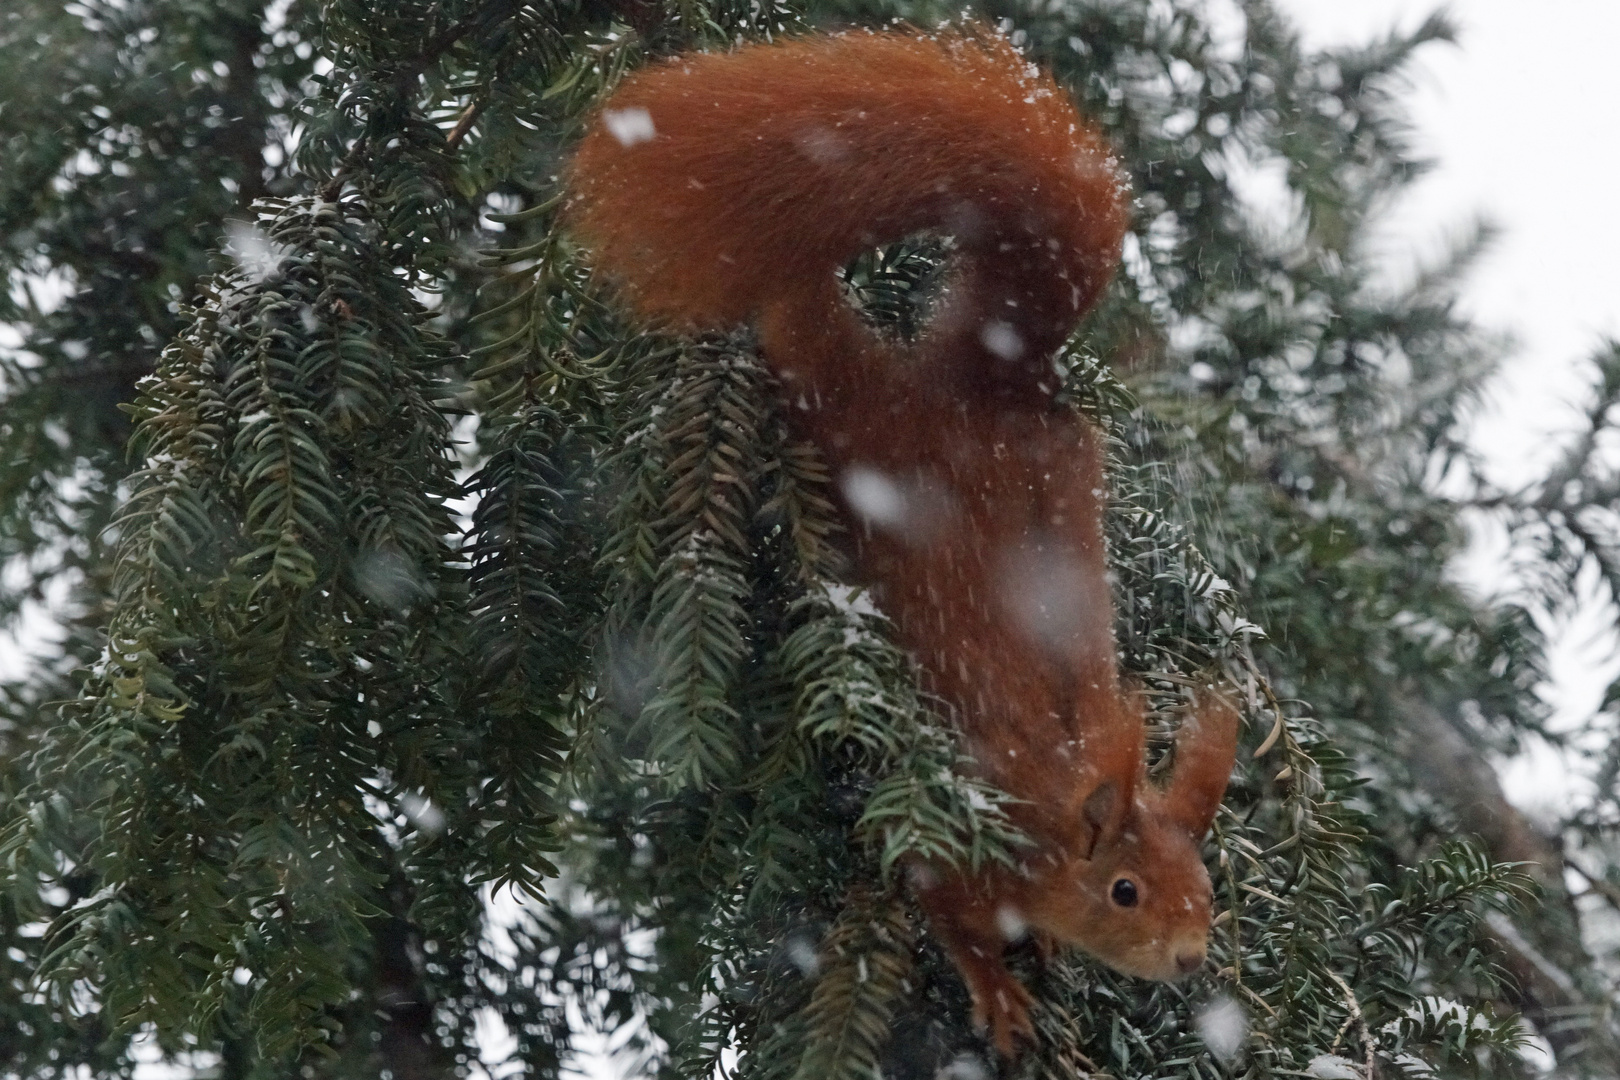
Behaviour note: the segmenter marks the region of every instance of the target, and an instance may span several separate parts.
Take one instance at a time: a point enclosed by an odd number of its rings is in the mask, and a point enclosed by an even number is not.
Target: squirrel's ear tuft
[[[1236,706],[1229,698],[1211,686],[1200,691],[1177,735],[1173,776],[1163,798],[1166,816],[1197,839],[1201,839],[1209,827],[1222,801],[1236,756],[1240,717]]]

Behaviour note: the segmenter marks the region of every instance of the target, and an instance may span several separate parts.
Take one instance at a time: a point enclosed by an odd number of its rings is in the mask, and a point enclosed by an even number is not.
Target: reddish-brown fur
[[[956,720],[984,777],[1019,799],[1011,815],[1035,842],[1020,868],[967,878],[936,867],[916,867],[916,892],[973,994],[975,1017],[1009,1053],[1016,1034],[1029,1035],[1028,994],[1001,962],[1002,947],[1028,928],[1043,941],[1075,944],[1122,971],[1152,979],[1173,979],[1202,964],[1212,901],[1198,847],[1223,794],[1235,750],[1237,714],[1217,693],[1204,692],[1182,726],[1174,782],[1164,791],[1144,782],[1142,710],[1118,680],[1102,534],[1104,476],[1095,432],[1068,410],[1054,407],[1052,355],[1112,276],[1125,226],[1124,190],[1110,154],[1057,86],[994,32],[975,28],[945,34],[855,33],[676,58],[629,77],[584,139],[571,168],[568,220],[642,315],[672,330],[705,331],[753,323],[794,404],[791,423],[829,458],[854,525],[856,566]],[[921,341],[910,347],[878,340],[846,301],[834,273],[863,250],[919,232],[949,235],[955,244],[946,290]],[[1122,879],[1137,891],[1132,906],[1114,898]]]

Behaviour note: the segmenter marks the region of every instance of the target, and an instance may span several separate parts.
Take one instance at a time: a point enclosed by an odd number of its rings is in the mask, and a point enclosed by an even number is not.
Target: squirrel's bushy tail
[[[792,368],[850,362],[844,336],[854,321],[835,284],[835,271],[865,250],[921,232],[951,236],[955,254],[945,297],[920,348],[968,378],[1027,382],[1093,303],[1117,262],[1125,218],[1121,176],[1102,140],[1081,120],[1065,93],[994,31],[972,27],[940,33],[858,32],[677,57],[630,75],[596,117],[571,166],[568,219],[641,315],[672,329],[703,332],[757,322],[767,357]]]

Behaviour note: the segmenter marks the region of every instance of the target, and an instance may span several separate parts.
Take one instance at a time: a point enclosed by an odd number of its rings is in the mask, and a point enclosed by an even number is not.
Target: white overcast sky
[[[1485,323],[1515,332],[1522,349],[1506,374],[1511,408],[1488,424],[1481,445],[1492,451],[1503,480],[1525,477],[1546,441],[1540,420],[1557,425],[1562,407],[1580,392],[1573,362],[1590,351],[1603,334],[1620,335],[1620,197],[1620,63],[1620,3],[1607,0],[1459,0],[1447,6],[1461,30],[1459,46],[1431,45],[1418,54],[1410,100],[1421,149],[1439,162],[1396,213],[1388,241],[1392,250],[1437,251],[1449,227],[1461,226],[1477,211],[1501,224],[1506,232],[1469,281],[1464,302]],[[1280,9],[1295,17],[1309,47],[1364,40],[1394,27],[1412,28],[1439,5],[1421,0],[1276,0]]]
[[[1419,147],[1439,164],[1394,211],[1380,241],[1395,269],[1442,248],[1446,237],[1481,213],[1500,225],[1504,233],[1465,284],[1463,304],[1484,325],[1511,333],[1518,345],[1492,392],[1489,410],[1474,426],[1473,441],[1486,453],[1499,484],[1523,482],[1555,451],[1558,433],[1570,431],[1584,387],[1579,363],[1607,336],[1620,335],[1620,1],[1602,0],[1457,0],[1446,6],[1461,30],[1458,46],[1432,45],[1420,52],[1409,97]],[[1620,664],[1601,611],[1590,610],[1556,630],[1552,685],[1546,690],[1564,724],[1591,713]],[[1439,5],[1421,0],[1273,0],[1296,20],[1308,48],[1364,41],[1393,27],[1412,28]],[[1567,780],[1557,756],[1543,751],[1505,771],[1509,795],[1528,808],[1550,806]],[[1499,566],[1488,539],[1465,564],[1466,577],[1489,587]]]

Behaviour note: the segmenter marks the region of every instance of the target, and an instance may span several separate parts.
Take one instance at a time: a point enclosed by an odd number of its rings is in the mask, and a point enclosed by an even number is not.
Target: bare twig
[[[1374,1043],[1359,1004],[1351,988],[1346,981],[1329,967],[1325,973],[1339,988],[1349,1011],[1349,1020],[1353,1021],[1359,1033],[1363,1045],[1365,1056],[1364,1072],[1365,1080],[1376,1080],[1374,1049]]]
[[[1596,893],[1603,898],[1612,906],[1620,911],[1620,888],[1609,882],[1592,874],[1579,864],[1566,857],[1565,862],[1566,867],[1576,872],[1587,884],[1590,890]]]
[[[474,100],[465,108],[452,131],[446,136],[446,146],[452,149],[456,149],[469,132],[487,105],[489,100],[486,96]]]

